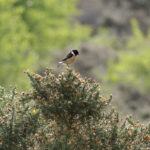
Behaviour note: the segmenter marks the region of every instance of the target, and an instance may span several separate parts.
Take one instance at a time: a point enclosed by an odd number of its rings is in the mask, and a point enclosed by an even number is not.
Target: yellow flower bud
[[[35,108],[33,111],[32,109],[32,111],[33,116],[36,112]]]

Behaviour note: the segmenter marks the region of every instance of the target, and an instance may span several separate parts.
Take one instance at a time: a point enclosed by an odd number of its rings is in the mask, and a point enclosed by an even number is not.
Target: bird
[[[71,50],[69,54],[68,52],[68,55],[63,59],[61,59],[63,60],[58,63],[61,64],[65,64],[63,63],[67,64],[67,67],[70,63],[71,65],[75,60],[77,56],[78,54],[79,56],[79,54],[78,50]]]

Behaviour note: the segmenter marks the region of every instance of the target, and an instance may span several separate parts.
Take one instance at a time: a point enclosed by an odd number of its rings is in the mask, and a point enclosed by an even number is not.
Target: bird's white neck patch
[[[75,56],[75,53],[72,51],[71,53]]]

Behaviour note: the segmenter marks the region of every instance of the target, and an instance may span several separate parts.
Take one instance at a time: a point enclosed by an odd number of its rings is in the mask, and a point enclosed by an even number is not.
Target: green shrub
[[[37,74],[31,74],[26,72],[34,89],[26,93],[17,94],[14,88],[12,93],[5,94],[3,88],[0,93],[1,108],[0,109],[0,149],[47,149],[52,150],[56,149],[69,150],[83,150],[110,149],[119,150],[147,148],[150,144],[150,126],[146,126],[142,125],[138,122],[133,122],[131,116],[128,117],[124,120],[120,119],[119,114],[114,108],[111,108],[110,104],[112,97],[111,95],[109,99],[103,97],[100,92],[100,84],[90,79],[81,77],[79,73],[75,73],[71,68],[67,68],[64,72],[57,76],[50,69],[46,69],[46,73],[43,77]]]
[[[38,127],[39,127],[38,123],[39,113],[33,114],[32,111],[33,106],[32,102],[26,102],[24,103],[21,95],[18,95],[15,89],[15,88],[10,92],[9,93],[5,93],[5,91],[2,87],[0,90],[0,103],[1,101],[0,108],[0,149],[8,150],[27,149],[29,144],[31,147],[33,138],[32,139],[33,134],[35,134]],[[22,102],[21,100],[22,98]]]

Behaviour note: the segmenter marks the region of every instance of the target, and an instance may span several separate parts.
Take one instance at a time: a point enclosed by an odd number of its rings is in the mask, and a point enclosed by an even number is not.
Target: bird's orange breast
[[[68,59],[63,63],[69,64],[73,63],[75,60],[77,56],[74,56],[69,59]]]

